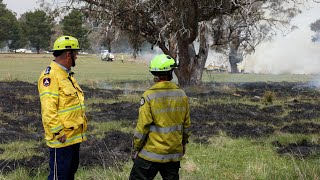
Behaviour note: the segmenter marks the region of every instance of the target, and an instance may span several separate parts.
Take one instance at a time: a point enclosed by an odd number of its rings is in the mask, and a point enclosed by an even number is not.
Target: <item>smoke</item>
[[[320,72],[320,42],[314,44],[311,40],[311,36],[315,34],[310,30],[310,24],[320,18],[320,4],[313,4],[313,8],[305,11],[294,19],[293,23],[299,28],[297,29],[286,36],[278,36],[274,41],[265,43],[260,45],[256,50],[255,54],[249,55],[246,59],[246,72],[259,73],[263,73],[280,74],[284,73],[299,74],[314,74]]]
[[[141,58],[142,59],[148,63],[150,63],[150,62],[155,56],[163,53],[161,49],[159,47],[155,46],[154,46],[152,51],[151,49],[151,45],[149,44],[145,44],[142,49],[139,53],[139,58]]]

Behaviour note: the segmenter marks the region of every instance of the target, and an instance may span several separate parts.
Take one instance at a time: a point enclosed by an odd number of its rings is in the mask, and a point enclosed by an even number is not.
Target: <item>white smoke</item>
[[[305,11],[301,14],[296,17],[293,22],[299,28],[284,37],[279,35],[274,41],[265,43],[258,46],[254,54],[250,55],[246,58],[246,72],[261,73],[265,73],[280,74],[284,73],[301,74],[311,74],[320,73],[320,43],[313,43],[311,40],[311,36],[315,34],[310,30],[310,24],[320,18],[320,4],[316,3],[311,4],[313,7]]]

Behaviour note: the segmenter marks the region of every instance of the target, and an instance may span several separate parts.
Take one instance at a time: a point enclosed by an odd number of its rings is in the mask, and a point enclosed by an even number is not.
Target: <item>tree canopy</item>
[[[32,47],[35,47],[38,53],[39,53],[41,48],[48,49],[50,45],[50,40],[53,33],[52,29],[54,24],[53,18],[52,18],[46,14],[47,13],[41,10],[37,10],[33,12],[27,12],[21,16],[25,17],[21,19],[21,24],[22,22],[22,27]]]
[[[0,44],[7,45],[11,48],[15,49],[19,47],[20,46],[20,42],[19,41],[21,37],[21,31],[20,26],[16,18],[16,15],[11,11],[7,9],[5,4],[3,4],[2,0],[0,0]]]
[[[90,45],[87,37],[88,31],[88,29],[84,27],[85,23],[85,18],[82,12],[78,10],[73,10],[66,16],[65,16],[61,22],[61,24],[64,26],[62,27],[63,33],[64,35],[68,35],[76,37],[78,39],[82,49],[86,49],[85,50],[90,48]]]
[[[254,0],[250,1],[242,0],[228,0],[224,1],[218,0],[149,0],[120,0],[116,1],[110,0],[69,0],[67,7],[70,7],[76,3],[85,5],[81,7],[84,12],[104,16],[106,21],[126,32],[129,36],[131,44],[137,49],[142,43],[146,41],[155,46],[159,46],[165,54],[171,55],[179,61],[180,67],[175,72],[181,86],[196,85],[200,84],[205,63],[208,55],[209,45],[209,32],[208,23],[217,21],[221,17],[225,23],[221,27],[222,33],[228,34],[229,40],[220,42],[227,42],[227,46],[230,50],[234,49],[233,54],[237,55],[238,47],[245,42],[243,37],[246,37],[247,46],[254,44],[253,41],[259,36],[252,36],[253,30],[255,26],[261,25],[262,20],[269,19],[268,23],[277,27],[277,22],[283,21],[284,16],[279,16],[281,13],[291,17],[295,15],[298,1],[294,0],[285,1],[277,0],[270,1],[264,0]],[[195,48],[194,43],[199,41],[199,49]],[[222,38],[213,33],[213,39]],[[285,8],[290,5],[291,9]],[[258,30],[263,32],[262,27]],[[239,58],[236,62],[242,61]]]

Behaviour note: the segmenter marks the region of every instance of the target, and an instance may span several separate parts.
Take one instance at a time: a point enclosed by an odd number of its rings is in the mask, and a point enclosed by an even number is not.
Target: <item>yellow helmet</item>
[[[71,36],[62,36],[58,38],[54,43],[53,50],[51,51],[68,50],[81,50],[81,48],[79,46],[78,40],[75,38]]]
[[[151,60],[149,68],[150,73],[151,72],[162,72],[169,71],[173,70],[173,69],[178,67],[178,66],[175,60],[171,57],[165,54],[161,54],[156,56]]]

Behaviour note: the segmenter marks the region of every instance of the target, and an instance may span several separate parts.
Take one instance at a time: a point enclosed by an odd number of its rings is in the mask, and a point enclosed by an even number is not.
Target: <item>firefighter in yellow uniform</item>
[[[38,82],[38,88],[41,104],[41,108],[42,120],[45,133],[45,138],[47,146],[49,146],[50,158],[49,167],[50,165],[50,173],[48,177],[49,180],[69,180],[74,179],[74,176],[78,168],[80,143],[86,140],[87,120],[85,115],[84,94],[80,87],[73,76],[73,72],[71,72],[71,67],[74,67],[80,47],[77,39],[70,36],[61,36],[54,42],[53,54],[55,58],[47,68],[42,73]]]
[[[168,55],[163,54],[155,56],[150,65],[150,71],[154,76],[154,81],[157,83],[144,92],[140,102],[139,115],[138,121],[135,129],[133,145],[134,151],[133,155],[134,163],[130,175],[130,179],[134,180],[139,179],[153,179],[159,171],[163,179],[170,179],[174,180],[179,179],[179,175],[180,161],[185,152],[186,148],[185,146],[188,141],[190,133],[190,120],[188,98],[183,90],[182,90],[175,84],[171,82],[173,70],[177,67],[176,61]]]

